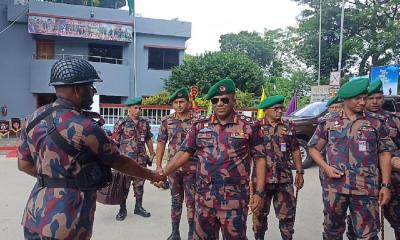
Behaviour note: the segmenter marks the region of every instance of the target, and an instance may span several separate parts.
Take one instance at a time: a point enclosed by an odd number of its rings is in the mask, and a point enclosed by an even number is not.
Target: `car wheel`
[[[305,169],[311,167],[313,165],[313,161],[309,155],[307,148],[307,143],[306,141],[302,139],[298,139],[300,151],[301,153],[302,166],[304,170]]]

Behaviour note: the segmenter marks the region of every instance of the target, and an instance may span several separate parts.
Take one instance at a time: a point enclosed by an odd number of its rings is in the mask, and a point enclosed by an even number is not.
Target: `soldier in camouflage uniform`
[[[256,240],[263,240],[268,227],[268,217],[272,200],[276,216],[279,220],[279,227],[281,234],[282,240],[289,240],[293,239],[295,217],[296,211],[296,202],[293,184],[293,178],[292,171],[293,165],[291,158],[292,156],[296,171],[295,184],[298,189],[302,188],[304,183],[301,156],[299,146],[293,126],[288,122],[282,121],[282,116],[284,96],[271,96],[260,103],[259,108],[265,110],[265,117],[260,121],[264,132],[264,143],[267,149],[273,152],[272,161],[268,165],[266,177],[266,184],[265,188],[266,194],[264,205],[260,213],[253,218],[253,229]],[[253,173],[257,172],[254,169]]]
[[[384,98],[382,86],[382,82],[378,80],[371,83],[368,89],[368,95],[366,103],[366,110],[373,113],[380,114],[384,119],[389,129],[389,135],[392,140],[396,145],[398,150],[400,147],[400,122],[399,115],[383,110]],[[392,191],[391,199],[389,203],[385,206],[384,211],[384,215],[385,217],[391,225],[395,232],[396,240],[400,240],[400,176],[400,172],[396,171],[392,171],[391,179]],[[348,217],[348,230],[347,235],[350,240],[356,239],[350,215]]]
[[[168,142],[168,161],[172,160],[179,151],[183,141],[194,120],[195,113],[190,110],[189,96],[187,88],[181,88],[173,93],[169,98],[169,101],[176,112],[166,117],[162,120],[158,136],[157,155],[157,170],[162,169],[162,160],[167,142]],[[169,177],[171,194],[171,212],[172,232],[168,239],[169,240],[179,240],[180,238],[179,225],[182,213],[183,200],[185,199],[187,210],[187,216],[189,227],[188,239],[191,240],[193,238],[194,224],[194,190],[197,160],[192,158],[180,168],[172,173]]]
[[[321,120],[314,134],[309,143],[309,154],[324,171],[323,189],[324,193],[324,228],[323,239],[328,240],[342,239],[345,228],[345,221],[347,209],[349,209],[357,239],[378,239],[379,227],[379,204],[386,205],[390,199],[390,176],[391,172],[390,157],[390,152],[396,148],[391,140],[383,118],[379,115],[363,111],[367,95],[367,90],[369,83],[368,78],[349,82],[343,85],[338,93],[339,98],[344,99],[344,107],[340,112],[329,115],[326,119]],[[320,152],[326,145],[326,161]]]
[[[58,136],[66,142],[68,146],[78,149],[82,154],[91,153],[97,164],[102,163],[126,173],[158,182],[165,178],[146,169],[141,167],[130,159],[119,154],[117,145],[111,140],[97,123],[85,115],[83,109],[89,109],[93,101],[93,96],[96,92],[92,82],[101,82],[95,69],[86,60],[70,58],[57,61],[52,67],[50,85],[55,86],[57,98],[55,102],[44,106],[35,111],[28,119],[18,142],[18,169],[38,179],[30,195],[23,215],[22,224],[24,228],[25,239],[31,240],[44,239],[61,239],[72,240],[91,239],[96,203],[96,189],[90,190],[81,190],[81,182],[76,180],[86,166],[78,161],[79,156],[71,156],[53,140],[52,135],[56,130]],[[43,121],[41,117],[51,118],[51,121]]]
[[[238,114],[234,111],[235,97],[235,87],[233,81],[229,79],[224,79],[212,86],[207,95],[207,99],[211,99],[214,113],[211,117],[202,117],[196,120],[187,134],[177,158],[168,163],[163,172],[168,176],[189,160],[195,152],[198,158],[196,182],[196,190],[195,199],[196,203],[195,216],[195,234],[194,239],[218,239],[221,227],[224,239],[246,239],[246,222],[248,213],[249,195],[249,181],[253,157],[256,163],[257,179],[255,194],[250,205],[254,212],[258,212],[263,203],[265,178],[266,160],[267,153],[263,145],[263,133],[259,123],[254,121],[250,118]]]
[[[121,153],[135,160],[141,166],[146,167],[147,161],[146,145],[150,152],[151,160],[154,158],[155,154],[153,147],[152,135],[148,121],[140,117],[140,113],[142,101],[141,97],[130,99],[125,103],[128,108],[128,115],[125,119],[118,120],[114,127],[113,138],[119,145],[119,149]],[[133,187],[135,199],[136,199],[134,213],[143,217],[149,217],[152,215],[144,209],[142,205],[144,190],[144,186],[145,180],[120,173],[123,175],[117,178],[121,180],[121,189],[124,193],[125,199],[122,199],[119,212],[116,216],[116,221],[123,221],[127,215],[126,200],[128,196],[131,182]]]

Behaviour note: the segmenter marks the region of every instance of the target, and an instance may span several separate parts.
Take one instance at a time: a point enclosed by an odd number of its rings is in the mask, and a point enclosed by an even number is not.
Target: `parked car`
[[[309,168],[313,163],[313,161],[309,155],[307,149],[307,144],[314,132],[318,123],[318,119],[326,114],[327,112],[326,102],[315,102],[307,105],[293,113],[288,117],[285,118],[292,122],[296,131],[296,135],[299,141],[301,154],[302,158],[303,168]],[[385,96],[385,102],[383,106],[384,109],[391,112],[400,112],[400,96],[396,95],[397,96]]]

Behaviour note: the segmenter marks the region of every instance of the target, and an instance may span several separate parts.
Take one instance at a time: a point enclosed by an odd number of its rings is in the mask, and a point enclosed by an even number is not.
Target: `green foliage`
[[[345,9],[343,52],[342,64],[345,74],[354,74],[365,75],[371,66],[376,66],[388,64],[399,61],[400,43],[398,40],[400,35],[400,27],[399,23],[400,17],[400,0],[391,0],[386,3],[379,3],[379,1],[363,0],[358,0],[354,1],[347,1]],[[338,62],[339,48],[340,19],[341,15],[341,1],[333,0],[324,0],[322,6],[322,49],[321,74],[323,79],[327,80],[332,69],[337,69]],[[297,49],[296,53],[299,58],[310,67],[318,70],[318,43],[319,21],[319,0],[293,0],[306,6],[299,18],[299,27],[297,30],[301,47]]]
[[[200,98],[196,98],[195,101],[196,105],[200,107],[204,107],[207,108],[209,104],[210,101],[205,99],[206,98],[201,97]]]
[[[227,53],[223,52],[209,52],[198,56],[192,56],[185,58],[183,64],[173,69],[171,77],[165,80],[166,91],[172,92],[183,86],[197,85],[200,89],[200,95],[205,95],[211,86],[220,80],[226,78],[230,78],[234,81],[237,88],[243,91],[250,92],[259,95],[261,92],[260,86],[264,84],[263,77],[263,73],[261,69],[256,63],[246,56],[240,53],[234,52]]]
[[[240,109],[241,108],[252,108],[256,107],[255,101],[255,97],[253,93],[245,92],[242,91],[238,89],[237,88],[235,96],[236,98],[236,105],[235,103],[236,108]]]
[[[220,44],[220,48],[222,52],[238,52],[242,53],[246,55],[260,66],[260,67],[264,68],[268,66],[271,62],[273,57],[273,50],[272,48],[259,33],[255,32],[242,31],[237,34],[232,33],[221,35],[219,40]]]
[[[169,105],[168,100],[170,93],[166,91],[162,91],[150,97],[144,99],[143,102],[144,105]]]

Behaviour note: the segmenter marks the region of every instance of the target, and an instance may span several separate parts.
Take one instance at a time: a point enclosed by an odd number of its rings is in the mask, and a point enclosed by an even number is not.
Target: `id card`
[[[360,141],[358,142],[359,146],[359,151],[362,152],[366,152],[367,150],[367,145],[366,141]]]
[[[287,150],[287,148],[286,143],[280,143],[280,146],[281,152],[286,152]]]

